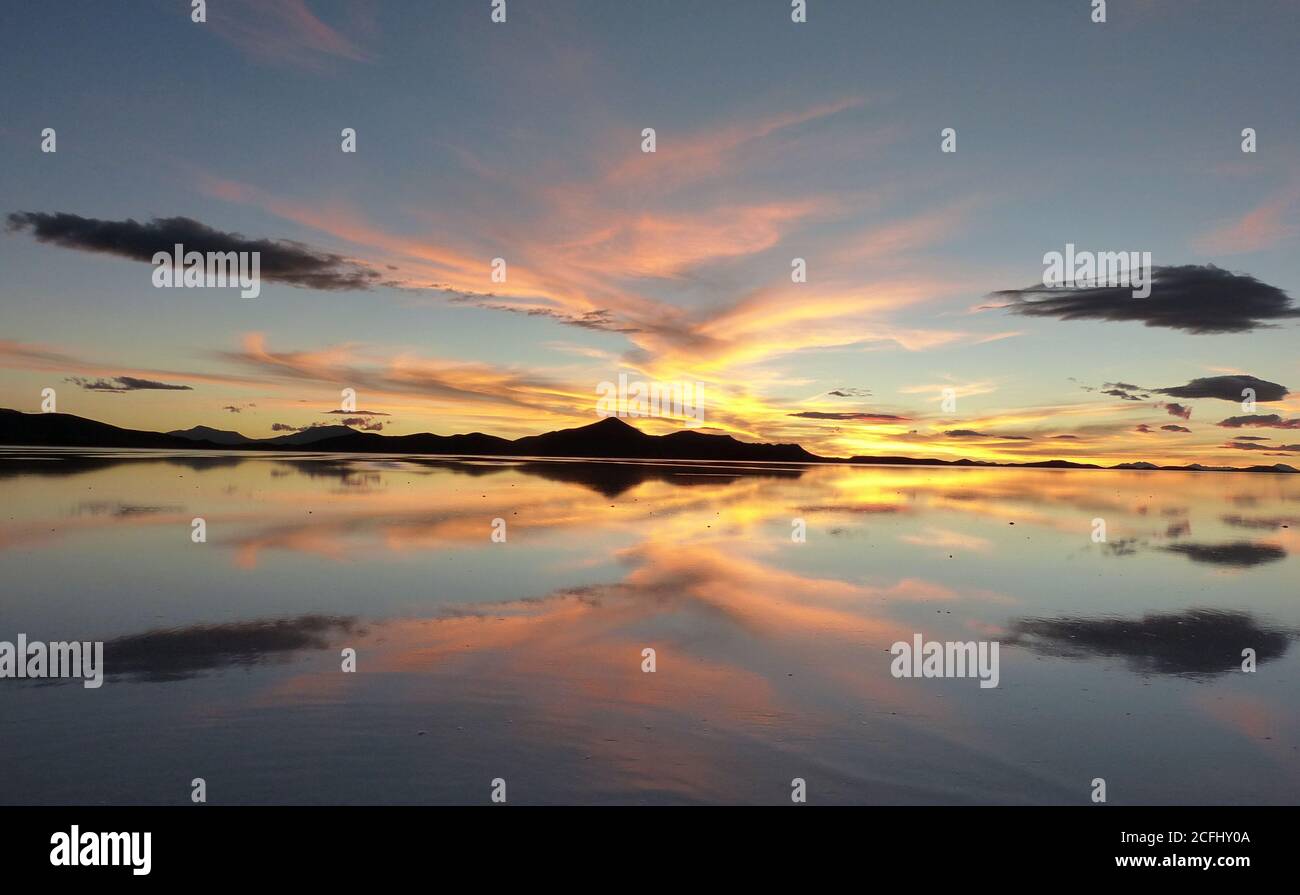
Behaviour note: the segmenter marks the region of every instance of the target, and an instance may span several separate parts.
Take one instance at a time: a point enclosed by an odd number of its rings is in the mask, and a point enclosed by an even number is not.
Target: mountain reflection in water
[[[213,803],[486,803],[492,778],[508,779],[511,803],[788,802],[791,779],[805,778],[811,803],[1086,803],[1093,777],[1106,777],[1111,803],[1295,803],[1300,797],[1297,569],[1300,477],[1157,472],[597,462],[357,456],[257,456],[8,449],[0,452],[0,574],[6,582],[0,638],[105,640],[106,685],[98,690],[0,679],[0,761],[29,770],[0,781],[2,803],[185,802],[190,778],[205,776]],[[892,678],[889,647],[918,633],[933,641],[999,640],[1000,686],[982,690],[970,679]],[[194,517],[206,521],[207,542],[190,540]],[[1107,541],[1093,543],[1094,518],[1106,520]],[[346,649],[356,650],[356,673],[340,670]],[[1257,671],[1241,671],[1243,649],[1254,650]]]

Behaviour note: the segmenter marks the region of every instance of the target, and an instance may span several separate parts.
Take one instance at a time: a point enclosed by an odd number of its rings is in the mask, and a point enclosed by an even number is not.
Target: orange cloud
[[[1222,225],[1196,239],[1195,246],[1201,251],[1220,254],[1242,254],[1271,248],[1294,238],[1300,231],[1300,227],[1294,219],[1294,208],[1300,197],[1300,187],[1293,187],[1253,209],[1237,219]]]

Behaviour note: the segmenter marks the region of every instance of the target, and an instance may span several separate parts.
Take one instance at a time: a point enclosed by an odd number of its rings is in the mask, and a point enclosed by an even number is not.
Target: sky
[[[167,431],[202,424],[259,437],[341,421],[384,434],[482,432],[514,437],[594,422],[602,382],[701,383],[705,397],[703,429],[751,441],[797,442],[821,455],[1253,465],[1300,461],[1300,316],[1300,139],[1295,0],[1114,0],[1096,23],[1091,0],[983,3],[808,0],[806,22],[794,22],[788,0],[634,3],[506,0],[506,22],[492,22],[492,0],[404,3],[211,0],[200,23],[185,0],[124,4],[6,2],[0,20],[0,406],[35,412],[51,387],[59,410],[133,428]],[[181,241],[200,249],[260,251],[262,290],[154,287],[152,253]],[[1126,288],[1043,288],[1045,254],[1149,251],[1154,285],[1145,299]],[[672,415],[631,421],[657,435],[687,424]],[[343,128],[354,129],[356,152],[343,152]],[[794,259],[804,259],[806,282],[792,282]],[[1243,152],[1243,129],[1254,129],[1255,152]]]

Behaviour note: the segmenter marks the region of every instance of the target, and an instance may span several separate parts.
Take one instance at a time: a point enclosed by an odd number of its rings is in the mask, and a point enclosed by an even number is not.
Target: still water
[[[209,804],[489,804],[495,779],[505,780],[508,803],[790,803],[793,779],[805,780],[808,804],[1090,803],[1094,778],[1104,778],[1109,804],[1300,803],[1300,475],[828,466],[801,467],[7,449],[0,452],[0,639],[104,641],[104,684],[0,679],[0,804],[189,804],[193,779],[204,778]],[[982,689],[974,678],[896,678],[892,644],[924,640],[998,642],[999,686]],[[1256,672],[1242,671],[1244,649],[1255,650]],[[193,519],[205,521],[206,541],[193,541]],[[356,672],[342,671],[346,649],[355,650]]]

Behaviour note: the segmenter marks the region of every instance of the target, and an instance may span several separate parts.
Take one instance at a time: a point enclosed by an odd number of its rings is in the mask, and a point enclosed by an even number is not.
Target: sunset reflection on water
[[[491,779],[505,778],[511,803],[789,802],[792,778],[807,779],[810,803],[1087,803],[1093,777],[1106,777],[1111,803],[1294,803],[1300,796],[1300,700],[1295,649],[1300,477],[1286,475],[843,466],[779,467],[404,458],[9,451],[0,458],[0,574],[6,582],[0,638],[106,640],[104,688],[0,680],[0,760],[31,771],[0,783],[4,803],[187,802],[189,779],[204,776],[212,803],[487,803]],[[932,640],[1000,641],[1000,686],[983,690],[971,679],[897,679],[890,675],[890,645],[917,632]],[[357,650],[357,674],[340,671],[340,650]],[[206,520],[207,543],[190,542],[192,518]],[[1242,673],[1240,654],[1256,649],[1258,672]],[[492,541],[493,519],[505,520],[505,543]],[[1105,520],[1106,542],[1093,542],[1094,519]],[[643,672],[643,650],[655,650],[656,671]],[[798,519],[806,525],[806,543],[791,539]]]

